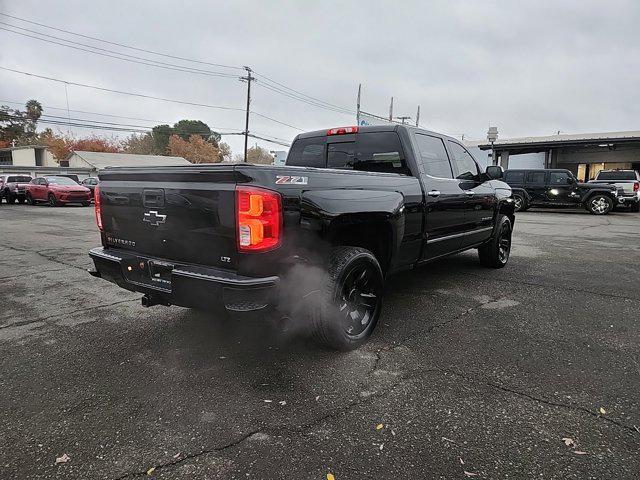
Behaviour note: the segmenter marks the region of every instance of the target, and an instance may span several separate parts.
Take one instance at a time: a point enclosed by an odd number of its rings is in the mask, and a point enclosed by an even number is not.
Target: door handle
[[[432,197],[436,197],[440,196],[441,192],[437,190],[432,190],[428,192],[427,195]]]
[[[470,196],[474,195],[474,192],[471,190],[464,190],[465,193]]]

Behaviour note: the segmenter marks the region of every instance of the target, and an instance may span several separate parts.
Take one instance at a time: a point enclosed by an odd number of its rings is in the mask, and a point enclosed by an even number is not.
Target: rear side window
[[[527,184],[544,184],[545,182],[545,172],[543,171],[529,171],[526,176],[526,180]]]
[[[31,181],[32,177],[28,176],[11,176],[7,178],[7,183],[17,182],[18,183],[28,183]]]
[[[450,162],[442,139],[428,135],[417,133],[415,136],[421,159],[423,165],[427,174],[433,177],[444,178],[453,178]]]
[[[302,138],[295,141],[292,146],[287,157],[286,165],[291,166],[325,167],[325,157],[326,137],[316,137],[312,138]]]
[[[523,184],[524,182],[524,178],[525,172],[523,171],[509,171],[505,173],[505,182],[509,184]]]
[[[550,172],[550,179],[549,183],[552,185],[567,185],[569,177],[569,174],[566,172]]]
[[[597,176],[597,180],[613,180],[611,181],[620,180],[636,180],[636,171],[600,171]]]
[[[398,135],[394,132],[374,132],[370,133],[360,133],[355,136],[355,141],[334,143],[327,143],[327,167],[332,168],[375,172],[392,173],[410,175],[410,172],[406,165],[403,152]]]
[[[456,178],[467,180],[473,180],[480,172],[477,164],[469,152],[463,147],[455,142],[449,141],[449,144],[453,157],[454,164],[456,165],[458,174]]]

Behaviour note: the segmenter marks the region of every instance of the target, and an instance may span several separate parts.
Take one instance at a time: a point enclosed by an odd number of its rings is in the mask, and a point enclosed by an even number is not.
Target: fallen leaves
[[[478,476],[478,474],[476,473],[470,472],[465,470],[464,473],[466,477],[471,477]]]
[[[588,453],[584,451],[577,451],[577,450],[573,452],[574,454],[579,455],[585,455]]]
[[[603,415],[605,415],[607,413],[605,409],[601,406],[599,409],[599,413]]]
[[[380,430],[384,428],[384,426],[381,422],[380,424],[377,424],[375,428],[376,430]]]
[[[327,473],[326,478],[326,480],[335,480],[335,478],[333,474],[329,473]]]
[[[156,469],[156,467],[152,467],[148,469],[146,473],[149,476],[151,476],[154,472]]]
[[[568,448],[569,447],[575,447],[575,443],[574,440],[568,437],[563,437],[562,440]]]
[[[57,465],[62,463],[66,463],[72,459],[70,458],[66,453],[61,456],[56,458],[55,463]]]

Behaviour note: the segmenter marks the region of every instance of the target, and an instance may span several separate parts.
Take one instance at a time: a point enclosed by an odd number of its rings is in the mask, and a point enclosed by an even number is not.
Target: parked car
[[[605,184],[614,185],[619,191],[622,190],[618,197],[618,206],[628,206],[632,212],[640,212],[640,173],[634,170],[628,170],[617,169],[613,170],[602,170],[598,172],[595,179],[588,182],[595,184]]]
[[[24,203],[26,198],[26,187],[32,179],[32,177],[28,175],[6,175],[0,199],[4,197],[7,203],[15,203],[16,199],[20,203]]]
[[[89,272],[129,290],[144,293],[143,305],[175,305],[246,313],[274,310],[308,325],[319,342],[331,348],[343,350],[359,347],[371,335],[380,314],[385,280],[390,275],[463,250],[478,249],[481,264],[498,269],[507,265],[515,216],[510,187],[501,181],[502,167],[490,166],[484,173],[462,143],[447,136],[404,125],[335,128],[298,135],[291,146],[285,166],[238,164],[198,165],[179,167],[123,167],[101,170],[95,196],[96,217],[103,246],[89,251],[96,267]]]
[[[523,211],[533,206],[546,207],[569,207],[581,206],[591,213],[597,215],[608,214],[618,202],[618,189],[614,186],[578,182],[571,171],[563,169],[540,169],[530,170],[526,169],[518,170],[506,170],[504,179],[512,188],[516,211]]]
[[[93,199],[94,195],[94,192],[95,188],[98,184],[99,181],[97,177],[89,177],[83,180],[82,180],[81,184],[87,188],[91,191],[91,196]]]
[[[26,197],[29,203],[34,205],[38,202],[48,202],[50,206],[57,206],[72,203],[79,203],[85,206],[89,206],[91,202],[91,191],[68,177],[62,176],[48,176],[34,178],[28,185],[26,193]]]

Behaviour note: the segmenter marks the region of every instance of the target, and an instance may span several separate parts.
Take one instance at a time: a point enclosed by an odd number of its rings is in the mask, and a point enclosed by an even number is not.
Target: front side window
[[[467,180],[474,180],[479,174],[479,167],[469,152],[459,144],[451,141],[448,142],[453,156],[453,161],[457,169],[458,176],[455,178]]]
[[[421,159],[423,165],[427,174],[433,177],[452,179],[453,176],[450,162],[442,139],[428,135],[417,133],[415,136]]]
[[[550,172],[550,182],[548,182],[552,185],[567,185],[570,177],[568,173],[566,172]]]

